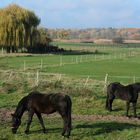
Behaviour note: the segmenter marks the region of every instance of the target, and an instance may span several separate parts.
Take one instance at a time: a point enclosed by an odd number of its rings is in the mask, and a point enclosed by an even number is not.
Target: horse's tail
[[[106,104],[105,108],[108,109],[108,103],[109,95],[107,93]]]
[[[113,82],[115,83],[110,83],[107,87],[107,92],[106,105],[106,109],[109,109],[110,110],[109,99],[111,96],[111,99],[115,98],[114,92],[115,93],[117,87],[121,85],[120,84],[119,82]]]
[[[67,103],[67,109],[68,121],[68,125],[70,128],[71,130],[71,122],[72,124],[71,119],[71,113],[72,103],[71,98],[67,95],[65,95],[65,96]]]
[[[109,104],[109,99],[110,89],[110,85],[108,85],[107,88],[107,95],[106,100],[106,104],[105,108],[108,109],[109,105],[108,102]]]

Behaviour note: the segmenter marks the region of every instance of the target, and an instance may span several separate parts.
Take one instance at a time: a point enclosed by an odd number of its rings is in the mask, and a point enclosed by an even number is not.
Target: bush
[[[123,39],[122,37],[117,37],[113,39],[112,40],[113,43],[122,44],[124,40]]]

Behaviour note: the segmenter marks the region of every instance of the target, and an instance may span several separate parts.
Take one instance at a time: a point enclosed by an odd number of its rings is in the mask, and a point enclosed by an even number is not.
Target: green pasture
[[[105,51],[106,52],[111,53],[109,52],[114,53],[125,53],[129,51],[135,51],[140,50],[140,48],[139,50],[140,44],[101,44],[89,43],[85,43],[81,42],[83,43],[69,42],[61,42],[55,41],[50,44],[57,46],[61,48],[63,48],[67,50],[79,50],[92,52],[96,50],[97,52],[97,50],[101,52]]]
[[[114,122],[106,121],[107,122],[101,121],[94,122],[88,121],[73,121],[73,129],[71,133],[70,140],[111,140],[109,139],[118,140],[139,140],[140,135],[139,133],[140,129],[140,125],[139,124],[123,123]],[[31,130],[29,135],[24,134],[25,127],[26,123],[26,121],[24,118],[22,124],[17,133],[18,134],[13,135],[9,126],[10,124],[10,122],[9,122],[5,124],[1,124],[0,127],[1,131],[0,132],[1,140],[59,140],[66,140],[68,139],[61,136],[62,126],[62,120],[59,118],[49,118],[46,116],[43,117],[45,118],[44,120],[48,131],[44,134],[41,130],[41,127],[36,117],[34,118],[32,123],[30,131]]]
[[[103,76],[107,73],[112,76],[114,75],[119,76],[140,76],[140,66],[140,57],[134,57],[136,58],[132,58],[109,60],[95,61],[89,62],[85,62],[77,64],[65,65],[64,65],[60,67],[53,68],[49,67],[48,69],[45,70],[44,68],[44,71],[49,72],[60,73],[74,75],[92,75],[94,76],[99,75]]]
[[[71,53],[65,54],[50,54],[22,56],[6,57],[0,57],[0,114],[2,115],[1,110],[5,109],[6,110],[14,111],[20,99],[26,95],[33,90],[37,90],[45,93],[54,92],[52,93],[62,92],[69,95],[71,97],[73,105],[72,108],[72,115],[97,115],[106,116],[111,115],[116,117],[119,116],[125,116],[125,102],[117,99],[113,103],[113,110],[111,113],[105,110],[106,94],[104,87],[104,82],[106,74],[108,74],[108,82],[117,81],[124,83],[133,83],[134,81],[139,82],[140,78],[140,58],[139,54],[140,52],[140,48],[118,46],[113,47],[109,46],[94,46],[94,44],[81,43],[79,44],[65,44],[63,43],[58,45],[61,47],[66,47],[68,50],[73,48],[77,52],[72,54]],[[88,120],[83,118],[82,120],[74,119],[72,124],[73,128],[70,139],[73,140],[111,140],[139,140],[140,123],[137,121],[123,122],[121,123],[116,120],[108,120],[100,121]],[[5,118],[0,118],[0,140],[47,140],[66,139],[61,136],[62,124],[62,120],[59,116],[50,117],[43,115],[48,133],[44,134],[40,131],[41,127],[36,117],[35,116],[31,128],[31,132],[28,136],[23,133],[26,125],[27,114],[23,115],[22,123],[16,135],[11,134],[11,118],[7,111],[5,114]],[[46,82],[40,79],[44,77],[41,73],[45,74],[49,73],[62,74],[61,78],[50,75],[45,77]],[[137,110],[138,117],[140,115],[140,99],[138,99]],[[35,85],[36,80],[36,76],[37,70],[39,73],[39,81],[38,85]],[[23,75],[19,73],[18,75],[11,73],[11,71],[16,72],[24,72],[28,75]],[[28,77],[30,73],[35,73],[32,78]],[[133,111],[130,107],[130,115],[133,115]],[[134,56],[129,56],[130,53],[134,53]],[[4,73],[4,71],[9,71],[9,73]],[[80,84],[80,86],[76,86],[76,84]],[[83,53],[80,51],[86,51]],[[125,57],[122,56],[125,54]],[[52,81],[50,80],[55,79]]]
[[[102,47],[107,47],[105,48],[111,47],[115,47],[113,48],[118,47],[124,47],[127,48],[125,47],[130,48],[136,48],[140,47],[140,44],[139,43],[131,44],[132,43],[126,44],[101,44],[91,43],[93,42],[90,43],[86,42],[88,43],[81,42],[77,43],[79,42],[64,42],[54,41],[50,43],[53,45],[54,45],[62,47],[76,47],[74,46],[79,47],[86,47],[84,46],[89,47],[99,47],[97,48]]]
[[[139,123],[131,122],[131,118],[129,123],[125,122],[120,123],[120,122],[110,120],[102,121],[99,120],[95,121],[93,120],[89,121],[83,118],[82,120],[76,119],[72,120],[72,128],[70,139],[73,140],[103,140],[103,139],[107,140],[112,139],[117,140],[122,139],[120,140],[134,139],[138,140],[140,135],[139,136],[140,127]],[[105,104],[106,94],[102,93],[101,86],[99,87],[96,86],[91,90],[85,88],[77,89],[66,87],[62,87],[60,90],[60,87],[51,87],[46,88],[41,85],[37,86],[37,90],[41,90],[46,93],[51,92],[64,92],[70,96],[72,100],[73,105],[72,106],[72,114],[77,115],[104,115],[102,116],[112,115],[116,117],[125,115],[125,102],[120,100],[115,100],[113,104],[113,111],[111,113],[105,110]],[[27,139],[32,140],[44,140],[44,139],[48,140],[66,139],[61,136],[62,126],[63,128],[63,123],[61,117],[57,116],[49,117],[47,115],[43,115],[45,125],[48,131],[46,134],[42,133],[40,123],[35,115],[31,126],[31,130],[29,135],[25,135],[24,132],[26,126],[27,120],[27,113],[25,113],[22,119],[22,123],[18,130],[17,134],[13,135],[11,132],[11,117],[7,114],[4,119],[0,121],[0,136],[2,140],[23,140]],[[19,89],[15,91],[8,94],[6,93],[0,93],[0,109],[6,109],[14,111],[16,107],[19,100],[30,92],[32,90],[28,87],[26,87],[26,91],[24,88],[21,93]],[[137,113],[140,116],[140,100],[138,100]],[[134,110],[130,109],[130,115],[133,115],[133,111]]]
[[[140,77],[140,60],[140,56],[136,56],[123,58],[111,58],[113,59],[104,58],[102,61],[102,56],[100,55],[96,57],[96,60],[94,55],[85,55],[81,57],[82,56],[64,55],[40,55],[38,56],[15,57],[8,57],[0,58],[1,71],[2,70],[10,70],[17,71],[34,72],[36,73],[37,71],[45,73],[50,73],[65,74],[68,76],[76,78],[76,77],[87,78],[88,75],[91,79],[95,79],[104,81],[105,75],[108,74],[108,79],[111,81],[118,81],[130,83],[134,81],[139,81]],[[106,57],[108,56],[103,56]]]

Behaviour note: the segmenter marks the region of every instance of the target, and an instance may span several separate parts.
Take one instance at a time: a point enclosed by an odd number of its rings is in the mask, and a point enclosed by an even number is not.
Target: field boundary
[[[48,64],[42,59],[40,59],[39,61],[27,60],[29,61],[24,60],[23,63],[23,70],[25,71],[29,69],[35,68],[40,69],[42,70],[45,66],[45,68],[50,67],[61,67],[65,65],[70,65],[82,63],[94,62],[107,60],[118,59],[125,59],[129,57],[134,57],[139,55],[139,53],[135,52],[131,52],[127,53],[120,53],[118,56],[117,54],[111,55],[107,55],[103,54],[99,55],[98,54],[90,55],[85,55],[75,56],[71,58],[68,62],[65,61],[61,55],[58,62],[56,63],[58,64]],[[28,63],[30,62],[34,62],[35,64],[36,65],[31,64],[29,65]]]
[[[37,60],[24,60],[19,62],[20,64],[20,65],[19,69],[23,71],[34,70],[43,70],[45,67],[45,69],[51,67],[61,67],[65,65],[76,65],[81,63],[85,63],[101,61],[108,60],[125,59],[131,57],[135,57],[139,55],[140,54],[139,52],[135,52],[132,51],[125,53],[120,53],[118,54],[114,53],[113,55],[109,54],[108,55],[103,53],[104,54],[92,54],[82,55],[72,56],[67,60],[62,56],[58,57],[57,61],[53,64],[49,64],[47,61],[42,58],[41,58]],[[8,63],[7,61],[7,65],[10,65],[9,61]],[[27,54],[27,56],[29,56],[32,54]],[[37,55],[32,55],[35,56]],[[13,57],[13,54],[12,55]],[[24,57],[24,54],[23,55]]]
[[[122,79],[121,81],[123,81],[125,79],[130,79],[131,83],[139,82],[140,78],[140,77],[134,76],[122,76],[116,75],[118,76],[112,76],[108,74],[104,75],[79,75],[76,77],[70,75],[57,73],[47,73],[38,71],[34,72],[17,71],[9,70],[3,71],[5,70],[0,70],[0,75],[3,76],[1,75],[5,76],[1,79],[3,79],[3,82],[7,82],[14,78],[16,79],[17,77],[22,78],[28,81],[32,80],[35,86],[37,86],[42,82],[61,82],[61,84],[78,87],[93,87],[93,85],[103,84],[101,85],[105,86],[103,87],[103,91],[109,83],[112,82],[111,78]]]

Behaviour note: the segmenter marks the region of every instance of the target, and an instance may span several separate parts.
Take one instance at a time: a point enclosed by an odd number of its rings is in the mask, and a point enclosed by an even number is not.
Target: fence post
[[[96,59],[96,53],[95,55],[95,61]]]
[[[121,58],[121,52],[120,54],[120,60]]]
[[[76,64],[78,64],[78,56],[76,56]]]
[[[86,56],[86,62],[88,59],[87,54]]]
[[[62,77],[62,74],[59,74],[58,82],[59,81],[60,81]]]
[[[85,88],[87,84],[89,79],[89,76],[88,76],[85,82],[84,86]]]
[[[105,58],[104,53],[103,55],[103,61]]]
[[[116,52],[114,55],[114,59],[116,59]]]
[[[42,70],[43,66],[43,60],[41,58],[41,62],[40,67]]]
[[[26,61],[24,59],[24,72],[26,69]]]
[[[134,75],[133,77],[133,83],[137,82],[136,81],[136,77]]]
[[[71,61],[72,65],[74,61],[72,60],[74,60],[72,56]]]
[[[7,81],[9,81],[12,76],[13,72],[11,71]]]
[[[107,73],[105,76],[105,85],[107,85],[108,75]]]
[[[30,72],[28,72],[27,75],[27,80],[30,81]]]
[[[39,72],[37,70],[36,77],[36,86],[38,86],[39,82]]]
[[[63,61],[62,60],[62,56],[60,56],[60,66],[62,66]]]
[[[124,52],[124,58],[126,58],[126,54]]]
[[[4,51],[2,46],[2,56],[4,53]]]
[[[105,90],[107,86],[108,78],[108,73],[107,75],[106,73],[105,78],[104,84],[103,93],[105,93]]]
[[[82,56],[81,54],[80,62],[82,62]]]

